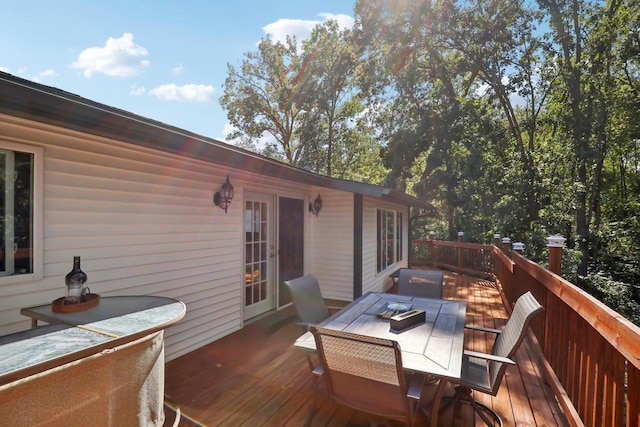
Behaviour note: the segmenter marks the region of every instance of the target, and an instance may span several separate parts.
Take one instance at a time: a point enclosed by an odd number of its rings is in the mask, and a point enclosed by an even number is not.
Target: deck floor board
[[[311,423],[313,427],[343,427],[348,425],[385,421],[336,404],[321,396],[314,396],[314,389],[305,354],[291,346],[301,332],[292,309],[286,308],[247,325],[241,330],[165,364],[165,390],[182,412],[181,427],[198,426],[304,426],[315,401],[318,405]],[[509,367],[496,398],[474,391],[474,398],[497,411],[503,419],[505,426],[568,426],[567,422],[556,402],[551,390],[542,377],[535,355],[526,341],[516,354],[517,367]],[[454,273],[445,273],[444,297],[448,299],[465,299],[468,303],[467,322],[497,328],[504,326],[508,316],[499,293],[492,282]],[[442,413],[440,425],[466,427],[483,425],[480,419],[475,419],[464,404],[460,413]],[[490,350],[492,334],[465,331],[465,348],[486,352]],[[427,385],[423,393],[425,404],[436,386]],[[428,421],[422,414],[418,425],[423,425]],[[167,422],[173,419],[168,408]]]

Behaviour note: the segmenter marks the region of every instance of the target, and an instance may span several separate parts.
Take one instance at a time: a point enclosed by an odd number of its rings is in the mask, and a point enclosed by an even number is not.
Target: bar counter
[[[21,314],[31,317],[34,323],[44,321],[50,324],[0,337],[0,425],[97,425],[101,426],[132,425],[162,425],[164,421],[163,405],[164,397],[164,353],[163,330],[183,318],[186,312],[184,303],[170,298],[149,296],[102,297],[97,306],[86,311],[71,313],[53,313],[50,304],[22,309]]]

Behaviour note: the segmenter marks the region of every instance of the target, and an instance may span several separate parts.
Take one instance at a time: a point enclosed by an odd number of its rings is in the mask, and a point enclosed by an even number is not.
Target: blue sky
[[[352,23],[354,0],[300,0],[172,1],[168,0],[128,1],[15,0],[4,3],[0,15],[0,70],[27,79],[58,88],[77,95],[212,138],[225,139],[228,122],[219,102],[227,72],[227,62],[238,67],[245,52],[256,51],[258,41],[269,33],[275,41],[287,34],[306,38],[315,24],[330,18],[336,19],[345,27]]]

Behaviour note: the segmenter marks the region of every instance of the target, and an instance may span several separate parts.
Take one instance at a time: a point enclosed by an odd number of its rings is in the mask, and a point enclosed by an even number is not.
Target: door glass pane
[[[245,306],[249,306],[263,301],[268,298],[267,283],[267,278],[268,252],[267,248],[268,242],[267,224],[268,216],[268,206],[267,202],[251,201],[245,202],[245,228],[247,235],[245,243],[246,247],[245,253],[246,257],[245,262]]]
[[[252,303],[252,299],[251,286],[247,286],[249,287],[246,287],[245,298],[245,304],[247,305],[251,305]]]

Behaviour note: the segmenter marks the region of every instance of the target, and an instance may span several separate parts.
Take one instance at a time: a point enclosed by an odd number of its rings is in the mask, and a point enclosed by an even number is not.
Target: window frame
[[[390,267],[400,262],[404,259],[404,248],[403,250],[404,241],[403,230],[404,232],[403,219],[404,215],[401,211],[382,208],[376,208],[376,243],[377,247],[376,254],[376,269],[377,273],[381,273]]]
[[[32,255],[33,271],[29,273],[17,274],[16,273],[0,276],[0,285],[25,282],[42,279],[43,275],[43,202],[44,164],[44,151],[43,147],[14,142],[5,138],[0,139],[0,149],[8,151],[27,153],[33,155],[32,207],[33,211],[32,238]]]

